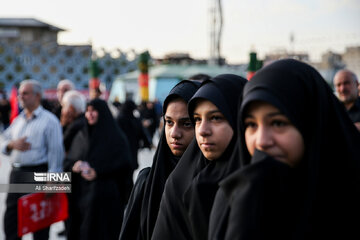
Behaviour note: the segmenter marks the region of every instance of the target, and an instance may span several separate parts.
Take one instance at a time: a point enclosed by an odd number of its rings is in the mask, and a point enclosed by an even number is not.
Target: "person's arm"
[[[26,137],[24,137],[17,139],[14,140],[12,134],[14,125],[10,125],[3,133],[2,136],[2,140],[0,146],[1,152],[6,155],[10,155],[13,149],[14,150],[25,151],[30,149],[31,146],[30,145],[27,141],[26,143]]]
[[[27,137],[23,137],[18,139],[9,141],[7,145],[6,146],[6,152],[10,153],[13,149],[21,151],[26,151],[30,149],[31,148],[31,144],[30,143],[26,141]]]
[[[63,170],[64,149],[63,144],[63,137],[61,128],[60,124],[58,120],[54,121],[49,121],[49,123],[47,127],[46,128],[45,137],[45,141],[47,149],[48,165],[49,172],[62,172]]]

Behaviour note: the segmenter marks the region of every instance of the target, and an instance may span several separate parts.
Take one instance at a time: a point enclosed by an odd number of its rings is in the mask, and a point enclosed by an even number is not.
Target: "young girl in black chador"
[[[191,141],[194,137],[194,127],[190,120],[187,108],[187,103],[199,87],[200,83],[192,81],[184,80],[177,84],[170,92],[166,98],[163,105],[163,115],[164,125],[155,155],[154,155],[152,167],[143,169],[139,174],[131,195],[124,217],[124,221],[119,239],[125,240],[130,239],[142,239],[146,240],[151,238],[153,230],[158,213],[161,198],[166,180],[175,167]]]
[[[280,60],[260,70],[244,88],[243,97],[238,119],[240,124],[240,157],[242,167],[220,183],[220,188],[217,194],[210,220],[209,239],[327,239],[359,239],[360,235],[358,229],[359,206],[360,148],[360,135],[351,122],[344,108],[334,96],[332,91],[318,72],[307,64],[294,60]]]
[[[233,171],[237,169],[239,165],[237,154],[236,147],[237,133],[236,123],[238,98],[240,97],[243,87],[247,81],[239,76],[228,74],[224,74],[218,76],[211,80],[204,81],[189,103],[188,108],[189,114],[195,126],[195,132],[196,140],[191,143],[173,172],[168,179],[162,199],[159,212],[152,239],[207,239],[209,215],[216,192],[218,188],[218,182],[224,178]]]

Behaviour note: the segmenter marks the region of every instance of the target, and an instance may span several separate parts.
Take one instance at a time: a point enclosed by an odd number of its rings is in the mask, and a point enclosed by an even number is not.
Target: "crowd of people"
[[[185,240],[246,239],[359,239],[357,218],[360,213],[360,106],[359,83],[355,74],[346,69],[338,71],[334,78],[335,93],[316,70],[305,63],[289,58],[272,63],[258,71],[250,81],[234,74],[222,74],[211,78],[205,75],[180,82],[171,90],[159,109],[158,104],[148,103],[138,107],[131,99],[117,105],[101,100],[95,92],[88,102],[81,93],[75,90],[71,81],[60,81],[58,89],[59,108],[54,110],[58,117],[41,106],[41,86],[36,80],[26,80],[21,83],[19,91],[19,100],[24,110],[3,133],[2,152],[9,155],[12,160],[10,183],[21,182],[21,173],[29,171],[72,172],[72,192],[68,194],[69,216],[65,223],[65,233],[68,239],[166,240],[171,239]],[[17,239],[17,200],[23,193],[8,193],[4,225],[6,239]],[[142,169],[133,184],[133,171],[138,168],[137,153],[140,148],[155,148],[152,167]],[[49,227],[34,233],[34,239],[48,239]],[[155,143],[153,137],[157,129],[161,129],[159,141]]]

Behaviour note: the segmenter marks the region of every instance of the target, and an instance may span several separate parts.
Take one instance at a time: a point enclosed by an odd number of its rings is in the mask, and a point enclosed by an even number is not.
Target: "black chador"
[[[236,129],[237,106],[243,87],[247,81],[239,76],[228,74],[223,74],[204,82],[188,104],[188,110],[191,119],[192,117],[196,101],[199,99],[205,99],[213,103],[222,113],[233,129],[234,133],[232,138],[224,153],[218,159],[210,161],[204,157],[197,144],[196,139],[191,143],[173,172],[168,179],[162,199],[159,212],[152,239],[181,239],[185,240],[196,239],[207,239],[209,215],[218,186],[219,181],[238,168],[239,164],[236,145],[237,138]]]
[[[140,171],[130,197],[128,206],[126,208],[123,225],[121,230],[120,239],[124,240],[131,239],[142,239],[146,240],[151,238],[157,216],[162,195],[166,180],[177,164],[179,160],[179,157],[174,156],[171,152],[167,144],[165,132],[163,128],[156,152],[153,159],[153,163],[151,168],[146,168]],[[192,81],[184,80],[177,84],[170,92],[163,104],[163,114],[165,114],[168,104],[174,99],[181,98],[187,103],[199,87],[200,83]]]
[[[258,72],[244,88],[242,104],[239,113],[239,148],[242,167],[220,183],[220,187],[215,200],[210,220],[209,239],[241,240],[248,239],[360,239],[359,221],[360,183],[360,135],[349,118],[344,108],[334,95],[327,83],[315,69],[304,63],[294,60],[287,59],[278,61],[267,66]],[[266,103],[275,107],[289,119],[291,123],[301,135],[304,143],[304,151],[299,163],[295,166],[279,161],[265,153],[266,149],[256,150],[251,158],[245,142],[245,132],[246,126],[244,119],[249,105],[255,101],[261,104]]]

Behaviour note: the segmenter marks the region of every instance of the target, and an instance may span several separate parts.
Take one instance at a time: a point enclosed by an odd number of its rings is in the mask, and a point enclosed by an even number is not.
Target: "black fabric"
[[[152,234],[158,213],[161,198],[166,181],[168,177],[175,167],[178,162],[179,158],[174,156],[167,144],[165,133],[165,129],[163,128],[155,154],[153,158],[153,164],[145,182],[144,179],[145,172],[139,176],[136,182],[128,205],[126,209],[126,218],[121,231],[120,239],[151,239]],[[165,113],[168,105],[174,98],[181,98],[187,103],[191,97],[199,87],[200,83],[186,80],[183,80],[175,86],[173,88],[169,93],[164,102],[163,112]]]
[[[144,128],[146,129],[148,133],[152,141],[152,139],[159,124],[159,120],[155,110],[155,106],[151,107],[153,108],[148,108],[147,103],[145,102],[142,103],[142,108],[140,108],[140,114],[142,121],[149,121],[149,125],[146,127]]]
[[[135,117],[133,113],[136,108],[135,103],[131,100],[127,100],[122,104],[117,120],[118,125],[125,134],[128,140],[132,158],[132,164],[134,170],[138,168],[138,150],[145,147],[150,149],[151,144],[151,140],[143,126],[140,119]]]
[[[140,222],[141,206],[143,201],[145,184],[147,178],[150,172],[150,167],[141,170],[138,175],[130,196],[129,200],[124,212],[124,216],[120,235],[119,239],[130,239],[137,240],[141,239],[140,229],[139,222]]]
[[[83,128],[86,123],[85,115],[84,114],[80,114],[76,119],[67,126],[63,128],[63,138],[64,148],[66,153],[69,151],[73,140],[77,133]]]
[[[212,161],[207,160],[202,154],[195,139],[193,141],[186,150],[179,163],[168,179],[161,202],[159,213],[152,239],[207,239],[208,225],[209,216],[215,194],[218,188],[219,181],[238,168],[239,164],[237,147],[236,140],[237,142],[236,128],[237,104],[243,88],[247,81],[239,76],[228,74],[220,75],[209,81],[204,81],[199,89],[190,101],[188,105],[189,114],[191,118],[197,100],[200,98],[206,99],[215,104],[228,120],[234,131],[234,135],[225,151],[220,158]]]
[[[264,153],[256,150],[251,164],[244,167],[236,171],[220,183],[220,188],[217,193],[210,219],[209,239],[273,239],[291,239],[292,233],[295,229],[294,223],[302,207],[294,207],[300,205],[302,199],[301,185],[297,178],[298,174],[297,170],[282,162],[275,160]]]
[[[359,96],[355,102],[355,103],[348,111],[348,113],[351,119],[354,123],[356,122],[360,122],[360,97]]]
[[[0,99],[0,122],[2,122],[6,128],[9,124],[10,122],[10,115],[11,107],[9,101],[5,99]]]
[[[198,89],[200,87],[200,83],[195,81],[187,80],[183,80],[173,87],[164,101],[163,108],[163,115],[165,114],[167,107],[168,104],[175,98],[179,97],[183,99],[187,104]]]
[[[352,123],[344,108],[334,95],[327,84],[317,71],[307,64],[294,60],[287,59],[278,61],[260,70],[244,88],[242,106],[239,112],[240,134],[240,159],[243,166],[229,177],[221,182],[211,215],[209,239],[335,239],[357,239],[360,235],[358,231],[358,221],[354,220],[359,216],[360,156],[360,135]],[[273,105],[286,115],[303,136],[305,147],[304,156],[299,166],[292,169],[257,150],[251,159],[247,150],[244,137],[245,127],[243,122],[244,112],[252,101],[264,101]]]
[[[236,114],[239,100],[238,100],[242,92],[243,87],[247,81],[247,80],[243,78],[236,75],[230,74],[222,74],[217,76],[211,80],[207,80],[202,83],[200,88],[193,97],[189,103],[188,107],[190,116],[192,119],[196,100],[202,98],[210,101],[218,107],[222,112],[234,130],[236,130],[237,126],[236,122],[237,116]]]
[[[88,181],[83,178],[77,173],[72,173],[72,192],[69,196],[69,220],[68,239],[87,239],[117,239],[119,235],[124,208],[131,188],[128,182],[132,182],[131,169],[131,159],[127,141],[125,136],[117,126],[105,101],[96,98],[89,103],[97,111],[99,116],[96,124],[92,126],[86,124],[83,129],[79,131],[74,140],[66,159],[69,165],[79,160],[87,161],[91,167],[95,169],[97,176],[93,181]]]

